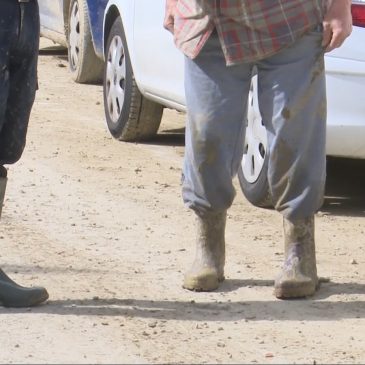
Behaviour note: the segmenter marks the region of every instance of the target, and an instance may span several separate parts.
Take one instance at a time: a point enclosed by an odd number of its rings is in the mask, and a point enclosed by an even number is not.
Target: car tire
[[[253,80],[248,103],[248,108],[246,130],[244,145],[244,151],[242,160],[238,172],[238,178],[242,192],[249,202],[258,207],[268,208],[272,207],[272,201],[268,181],[268,172],[269,150],[268,145],[267,132],[262,120],[258,105],[257,94],[257,79],[255,76]]]
[[[89,20],[87,4],[86,0],[71,0],[68,15],[68,29],[67,33],[68,47],[68,54],[69,66],[73,80],[78,83],[98,83],[102,81],[103,65],[103,61],[97,57],[94,50]]]
[[[133,142],[147,140],[156,135],[158,129],[161,121],[163,110],[163,106],[145,98],[139,91],[133,72],[123,26],[121,18],[119,16],[115,21],[108,36],[105,59],[103,84],[104,106],[108,129],[114,138],[122,141]]]

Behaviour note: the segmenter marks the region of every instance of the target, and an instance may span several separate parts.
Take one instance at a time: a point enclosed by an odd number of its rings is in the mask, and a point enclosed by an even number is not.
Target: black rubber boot
[[[225,235],[226,211],[219,213],[210,213],[203,217],[197,216],[196,219],[197,232],[196,247],[196,254],[194,262],[190,270],[185,274],[183,287],[189,290],[198,291],[211,291],[217,289],[219,285],[224,279],[225,249]]]
[[[0,217],[1,219],[1,215],[4,201],[6,188],[7,182],[7,171],[5,167],[1,165],[0,166]]]
[[[12,280],[0,269],[0,305],[7,307],[28,307],[37,305],[43,302],[49,298],[48,294],[45,288],[41,287],[33,287],[29,288],[20,286]],[[5,194],[7,179],[7,170],[2,166],[0,166],[0,218]]]
[[[281,272],[275,282],[275,288],[274,292],[276,297],[281,299],[290,298],[298,298],[310,296],[314,294],[318,287],[319,280],[317,274],[315,249],[314,230],[314,215],[308,218],[291,221],[284,218],[285,255],[285,261]]]
[[[29,307],[37,305],[47,300],[49,296],[47,290],[42,287],[23,287],[19,285],[12,280],[0,269],[0,304],[6,307]]]

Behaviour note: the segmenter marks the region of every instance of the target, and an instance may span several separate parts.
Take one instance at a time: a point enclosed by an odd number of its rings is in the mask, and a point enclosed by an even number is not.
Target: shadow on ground
[[[52,46],[39,49],[39,55],[44,56],[58,56],[63,59],[65,56],[67,60],[68,59],[67,57],[68,53],[67,48],[61,46],[56,45]]]
[[[327,177],[325,201],[321,209],[321,212],[333,215],[356,216],[365,216],[365,160],[342,159],[336,158],[329,158],[327,166]]]
[[[164,146],[181,147],[185,145],[185,129],[183,126],[182,128],[174,129],[165,129],[161,131],[155,136],[149,140],[142,143],[146,144]]]
[[[287,321],[299,320],[314,321],[329,321],[350,318],[365,318],[365,301],[358,300],[358,295],[365,293],[365,284],[351,283],[338,283],[330,282],[322,284],[318,293],[313,297],[308,299],[283,301],[274,299],[263,301],[203,301],[199,301],[199,293],[195,293],[192,301],[134,299],[104,298],[95,298],[51,300],[46,304],[30,309],[14,309],[0,308],[0,314],[20,314],[24,313],[62,315],[135,317],[149,319],[153,319],[197,321],[235,321],[239,320],[254,321],[270,321],[274,320]],[[266,286],[271,289],[273,283],[269,280],[235,280],[227,280],[222,286],[222,291],[242,287],[252,288]],[[341,301],[339,297],[334,301],[329,299],[334,295],[338,296],[345,295],[355,295],[354,300]]]

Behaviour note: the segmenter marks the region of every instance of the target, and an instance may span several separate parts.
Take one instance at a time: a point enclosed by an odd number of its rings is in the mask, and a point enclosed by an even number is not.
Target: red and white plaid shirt
[[[178,0],[175,19],[174,34],[176,46],[188,57],[193,58],[197,56],[214,29],[217,30],[225,57],[227,65],[232,65],[244,62],[253,62],[274,54],[293,43],[305,33],[322,23],[325,0]]]

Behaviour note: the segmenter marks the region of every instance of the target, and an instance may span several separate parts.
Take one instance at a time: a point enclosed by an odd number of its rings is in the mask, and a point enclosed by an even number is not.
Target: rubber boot
[[[285,259],[282,270],[275,282],[275,286],[274,293],[277,298],[285,299],[286,298],[298,298],[310,296],[314,294],[318,287],[319,280],[317,274],[315,249],[314,230],[314,215],[308,218],[291,221],[284,218]]]
[[[4,201],[6,188],[7,182],[7,171],[5,167],[1,165],[0,166],[0,217],[1,219],[1,215]]]
[[[197,232],[196,247],[196,254],[195,259],[191,268],[185,275],[183,285],[184,288],[195,291],[211,291],[217,289],[219,285],[224,279],[225,249],[225,235],[226,211],[218,213],[209,213],[203,217],[197,216],[196,219]]]
[[[45,288],[41,287],[33,287],[29,288],[20,286],[12,280],[0,269],[0,305],[7,307],[28,307],[40,304],[41,303],[48,299],[48,294]],[[7,179],[7,170],[2,166],[0,166],[0,218],[5,194]]]
[[[12,280],[0,269],[0,303],[5,307],[29,307],[37,305],[47,300],[49,296],[47,290],[42,287],[23,287],[19,285]]]

